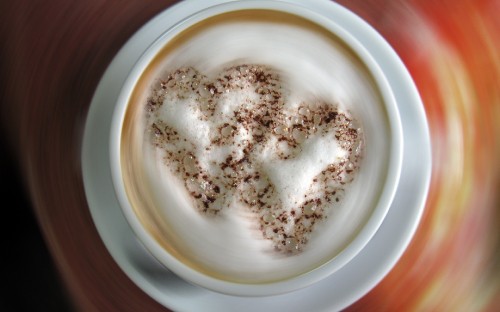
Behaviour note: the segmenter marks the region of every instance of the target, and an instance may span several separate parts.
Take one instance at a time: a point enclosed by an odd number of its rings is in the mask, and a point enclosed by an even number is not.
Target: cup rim
[[[376,62],[359,41],[335,22],[320,14],[294,3],[275,1],[250,0],[221,3],[201,10],[187,17],[168,29],[149,46],[145,50],[129,72],[116,101],[111,124],[110,139],[110,159],[112,182],[121,210],[139,240],[154,257],[168,269],[187,281],[211,290],[230,295],[245,296],[262,296],[275,295],[300,289],[310,285],[332,274],[353,259],[364,247],[376,233],[389,209],[396,192],[401,172],[403,153],[402,127],[396,102],[388,81]],[[185,29],[210,17],[229,12],[252,9],[275,10],[298,16],[311,21],[332,32],[358,55],[373,76],[381,95],[388,118],[391,141],[389,155],[389,164],[384,187],[379,197],[378,203],[362,228],[352,241],[338,254],[327,262],[312,270],[297,276],[274,282],[258,284],[247,284],[217,279],[206,275],[184,264],[165,250],[148,232],[138,219],[130,203],[122,180],[120,151],[121,147],[121,131],[130,96],[138,79],[151,60],[167,42]]]

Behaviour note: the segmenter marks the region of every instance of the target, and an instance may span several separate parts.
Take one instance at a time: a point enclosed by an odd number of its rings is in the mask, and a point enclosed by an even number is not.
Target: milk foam
[[[168,239],[180,253],[188,254],[194,264],[227,279],[253,283],[284,279],[307,271],[323,263],[342,250],[354,236],[369,215],[378,194],[387,154],[387,144],[383,139],[388,129],[376,122],[385,119],[378,94],[366,72],[341,44],[335,44],[307,28],[276,23],[235,22],[230,25],[214,25],[197,33],[193,38],[168,55],[157,74],[167,84],[166,77],[177,71],[178,80],[202,75],[204,80],[198,81],[200,94],[195,95],[187,89],[184,95],[166,93],[162,95],[161,108],[150,107],[145,123],[150,131],[152,145],[145,140],[142,162],[147,173],[147,184],[155,203],[154,209],[163,217],[173,236]],[[331,132],[324,135],[308,133],[307,137],[297,139],[299,148],[280,147],[280,128],[266,134],[266,142],[253,154],[259,157],[258,168],[244,168],[240,171],[249,175],[264,174],[266,178],[258,177],[273,186],[269,192],[276,195],[281,201],[280,211],[296,211],[305,225],[300,226],[313,230],[305,234],[302,245],[289,236],[296,221],[280,222],[286,226],[279,231],[280,238],[270,239],[273,233],[265,226],[278,218],[248,208],[244,200],[235,196],[214,197],[216,209],[207,208],[208,214],[194,208],[191,198],[193,188],[209,189],[214,195],[228,191],[230,186],[212,179],[231,169],[214,166],[232,157],[233,162],[245,156],[244,149],[257,134],[237,124],[236,129],[225,127],[225,122],[234,116],[234,111],[246,106],[250,112],[254,111],[259,100],[257,91],[243,86],[241,91],[202,87],[209,85],[228,69],[247,64],[263,66],[275,75],[271,79],[279,84],[285,121],[293,125],[310,103],[313,109],[327,103],[341,117],[353,122],[346,127],[359,128],[359,137],[349,151],[343,148]],[[313,179],[326,179],[325,169],[329,164],[341,166],[345,175],[347,166],[355,164],[353,176],[346,185],[334,185],[338,192],[330,196],[332,200],[321,214],[321,220],[312,226],[305,215],[314,215],[315,200],[324,190]],[[188,174],[190,161],[194,169],[201,168],[211,179],[191,178],[193,184],[186,187],[184,179],[179,173]],[[182,164],[172,165],[165,162],[175,150],[189,151],[182,159]],[[213,108],[208,101],[200,106],[200,98],[209,98],[215,93],[220,93],[218,103]],[[225,136],[232,136],[232,140],[241,144],[224,144]],[[167,143],[176,141],[178,145],[165,148]],[[214,133],[223,140],[215,144]],[[288,126],[289,136],[294,137],[292,128]],[[284,247],[275,245],[281,241],[285,242]],[[241,194],[247,194],[247,190],[241,189]],[[215,193],[215,186],[221,189]]]

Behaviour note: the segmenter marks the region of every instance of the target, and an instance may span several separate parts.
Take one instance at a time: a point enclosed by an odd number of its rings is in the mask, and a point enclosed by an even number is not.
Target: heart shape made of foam
[[[192,198],[193,208],[209,218],[219,218],[231,211],[237,209],[250,219],[262,238],[271,241],[275,251],[282,254],[300,253],[310,239],[316,225],[329,216],[331,210],[341,205],[347,186],[355,177],[362,159],[363,145],[363,134],[356,121],[349,112],[343,111],[334,103],[310,96],[298,99],[292,96],[278,71],[268,66],[253,64],[242,64],[228,67],[211,78],[192,67],[184,67],[171,72],[156,83],[149,98],[145,104],[148,140],[161,155],[164,165],[181,181]]]

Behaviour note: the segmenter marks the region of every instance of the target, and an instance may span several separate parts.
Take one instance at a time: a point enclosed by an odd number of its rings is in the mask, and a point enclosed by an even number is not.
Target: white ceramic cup
[[[303,288],[316,282],[330,275],[342,267],[355,257],[371,239],[381,224],[390,207],[399,181],[402,159],[403,140],[399,114],[391,89],[379,67],[362,45],[356,39],[328,18],[297,5],[278,1],[235,1],[211,7],[194,14],[166,31],[158,40],[148,47],[130,72],[116,104],[111,128],[110,143],[111,166],[113,182],[118,200],[125,216],[136,235],[150,253],[167,268],[182,278],[194,284],[222,293],[241,296],[262,296],[279,294]],[[387,173],[382,192],[378,198],[370,218],[349,245],[339,254],[326,263],[306,273],[291,278],[270,283],[256,284],[249,284],[232,282],[211,277],[193,269],[180,261],[161,246],[138,219],[126,193],[121,170],[120,157],[121,131],[127,106],[133,89],[142,73],[147,66],[165,44],[185,29],[203,20],[219,14],[246,9],[255,9],[276,10],[295,15],[310,20],[332,32],[354,51],[365,64],[374,78],[384,103],[390,130],[390,145]]]

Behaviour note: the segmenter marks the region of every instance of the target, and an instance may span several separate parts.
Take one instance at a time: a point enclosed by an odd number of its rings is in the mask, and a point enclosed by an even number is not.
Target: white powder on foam
[[[200,122],[199,118],[200,114],[193,104],[194,100],[193,98],[189,98],[180,101],[167,96],[162,107],[161,106],[158,112],[159,117],[158,119],[162,120],[171,127],[181,132],[185,137],[194,142],[199,142],[199,144],[205,146],[210,144],[209,133],[210,135],[210,129],[207,123]]]
[[[304,197],[309,191],[313,178],[319,174],[329,164],[334,160],[340,161],[348,153],[340,147],[335,140],[332,140],[330,136],[317,136],[306,141],[302,146],[302,152],[296,157],[286,160],[282,160],[276,157],[276,152],[272,145],[268,147],[262,156],[265,170],[273,183],[280,192],[280,197],[287,210],[291,210],[292,207],[302,203]]]

